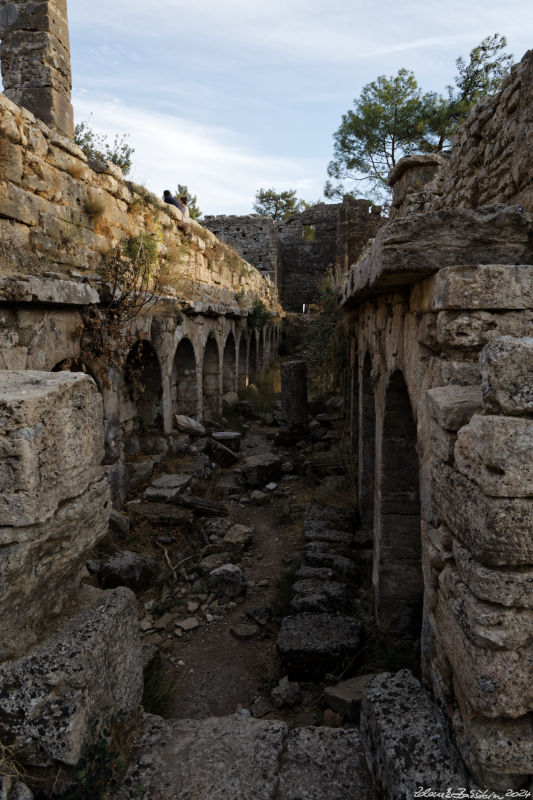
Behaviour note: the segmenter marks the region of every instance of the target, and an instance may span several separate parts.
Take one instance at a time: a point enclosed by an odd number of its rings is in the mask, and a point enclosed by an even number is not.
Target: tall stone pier
[[[0,4],[0,57],[4,90],[7,97],[15,103],[26,108],[38,118],[67,136],[73,136],[73,111],[71,103],[71,70],[69,36],[67,13],[67,0],[40,0],[33,2],[22,0],[3,0]]]
[[[282,364],[281,369],[282,403],[282,413],[281,434],[298,435],[307,431],[307,365],[305,361],[293,361]]]

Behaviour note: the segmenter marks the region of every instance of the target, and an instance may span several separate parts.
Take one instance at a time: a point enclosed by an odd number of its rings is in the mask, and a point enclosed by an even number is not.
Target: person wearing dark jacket
[[[179,209],[184,214],[184,207],[181,201],[181,197],[179,200],[174,197],[169,190],[164,190],[164,202],[173,205]]]

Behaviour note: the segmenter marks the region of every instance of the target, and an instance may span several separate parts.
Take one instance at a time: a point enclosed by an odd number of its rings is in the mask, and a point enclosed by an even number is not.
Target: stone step
[[[327,582],[316,580],[299,580],[293,586],[293,597],[290,604],[291,610],[295,613],[299,613],[304,611],[315,612],[332,612],[345,610],[348,602],[348,589],[346,584],[335,582]]]
[[[147,488],[143,494],[143,499],[163,502],[171,502],[190,485],[192,478],[190,475],[176,474],[164,474],[158,478]]]
[[[336,614],[304,612],[283,618],[277,641],[277,649],[290,679],[320,681],[327,672],[333,672],[340,667],[345,658],[358,652],[361,636],[361,623],[355,618]]]
[[[289,733],[286,724],[280,721],[261,721],[241,712],[232,716],[197,720],[168,720],[145,714],[142,733],[134,748],[133,760],[115,796],[116,800],[129,800],[134,797],[144,800],[197,800],[343,800],[373,800],[372,785],[366,766],[359,731],[318,727],[294,729]]]
[[[343,575],[351,576],[357,574],[358,570],[357,564],[352,560],[346,557],[333,553],[306,549],[304,557],[304,562],[307,566],[331,569],[336,573]]]
[[[323,506],[316,503],[309,503],[306,507],[304,517],[304,531],[307,532],[314,528],[319,529],[330,528],[350,532],[354,530],[355,526],[355,514],[351,511]]]
[[[304,538],[306,542],[324,542],[350,546],[353,542],[353,538],[352,534],[348,532],[329,529],[321,529],[313,528],[304,532]]]

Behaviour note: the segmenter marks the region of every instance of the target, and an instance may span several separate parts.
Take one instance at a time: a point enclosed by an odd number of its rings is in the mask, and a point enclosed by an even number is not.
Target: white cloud
[[[257,151],[242,141],[235,132],[227,128],[200,125],[184,118],[141,110],[93,93],[81,92],[75,94],[73,99],[77,120],[90,120],[90,125],[98,132],[111,136],[118,132],[129,132],[131,144],[135,149],[132,179],[144,184],[159,196],[166,187],[173,191],[178,183],[186,184],[197,197],[204,213],[251,213],[255,193],[259,187],[273,187],[280,190],[294,187],[301,198],[314,199],[321,194],[322,186],[313,176],[324,173],[324,165],[311,159],[282,158]]]

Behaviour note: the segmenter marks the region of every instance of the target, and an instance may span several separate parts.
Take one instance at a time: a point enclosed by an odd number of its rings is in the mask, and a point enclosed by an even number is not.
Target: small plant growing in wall
[[[253,303],[251,314],[247,318],[248,327],[251,329],[257,329],[261,330],[267,323],[271,316],[270,312],[263,301],[259,299],[255,299]]]

